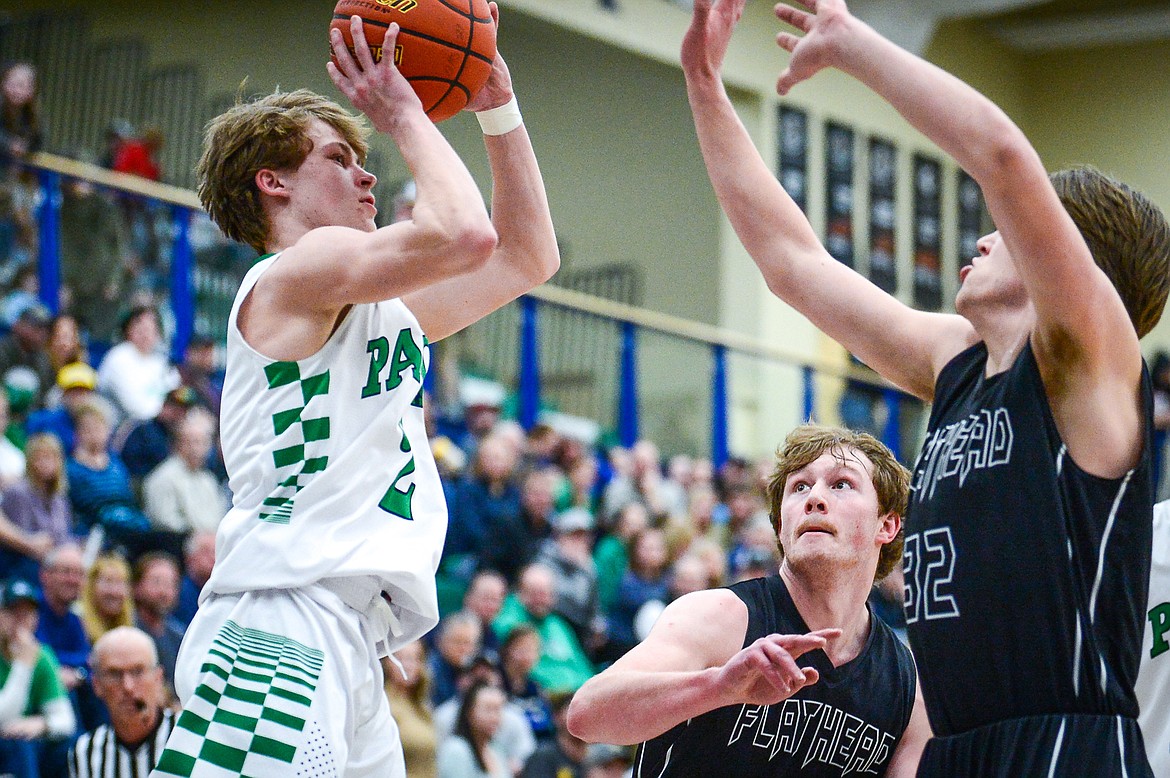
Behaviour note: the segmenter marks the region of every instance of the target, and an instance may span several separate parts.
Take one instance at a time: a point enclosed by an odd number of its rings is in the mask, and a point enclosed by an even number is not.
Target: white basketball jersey
[[[1155,504],[1153,514],[1153,550],[1145,632],[1142,649],[1142,661],[1135,688],[1140,707],[1139,722],[1154,775],[1158,778],[1170,778],[1170,500]]]
[[[446,532],[447,507],[424,427],[421,384],[430,359],[427,341],[416,319],[400,299],[353,306],[325,345],[315,354],[300,361],[277,361],[259,354],[244,341],[236,321],[241,304],[262,274],[277,260],[279,253],[256,264],[246,276],[238,292],[228,322],[226,375],[221,416],[221,440],[234,503],[218,529],[216,565],[204,593],[226,594],[259,589],[297,588],[328,579],[373,576],[390,596],[402,629],[390,650],[430,631],[439,618],[434,579]]]

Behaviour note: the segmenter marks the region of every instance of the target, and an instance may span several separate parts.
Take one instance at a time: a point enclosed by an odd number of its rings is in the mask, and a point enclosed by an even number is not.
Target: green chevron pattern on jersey
[[[178,720],[153,775],[194,776],[271,776],[288,774],[302,736],[323,662],[323,652],[282,636],[242,627],[228,620],[211,646],[207,661],[201,668],[202,680]]]
[[[291,519],[295,495],[306,485],[307,478],[324,470],[328,463],[328,456],[311,457],[308,452],[312,443],[327,440],[330,435],[330,418],[306,418],[305,413],[311,400],[329,394],[330,371],[302,378],[297,362],[275,362],[264,367],[269,390],[299,383],[302,401],[300,406],[277,412],[272,417],[274,434],[278,436],[295,429],[299,434],[290,435],[291,444],[272,452],[277,472],[284,476],[275,489],[264,501],[259,519],[278,524],[288,524]]]

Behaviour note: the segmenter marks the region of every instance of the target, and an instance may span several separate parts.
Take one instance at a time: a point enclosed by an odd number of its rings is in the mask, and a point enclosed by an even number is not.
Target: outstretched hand
[[[809,651],[826,648],[828,640],[840,637],[840,629],[824,629],[802,635],[786,635],[772,634],[759,639],[733,656],[720,670],[719,683],[728,704],[772,705],[791,697],[803,688],[817,682],[820,674],[813,668],[799,667],[795,660]]]
[[[791,54],[787,68],[779,76],[776,87],[779,95],[786,95],[792,87],[809,78],[821,70],[834,65],[847,24],[852,18],[843,0],[793,0],[808,10],[803,10],[784,3],[778,3],[774,9],[777,17],[803,33],[799,35],[787,32],[778,33],[776,40],[779,46]]]
[[[732,33],[742,15],[746,0],[694,0],[692,21],[684,37],[681,50],[681,62],[685,73],[713,75],[720,73]]]
[[[513,88],[509,70],[501,54],[498,50],[492,64],[492,70],[484,87],[469,101],[464,110],[472,112],[488,110],[504,105],[510,101],[513,95]],[[496,39],[498,43],[499,13],[497,2],[489,2],[489,8],[497,34]]]
[[[347,47],[340,30],[330,29],[331,46],[336,62],[328,62],[326,67],[333,82],[358,110],[365,114],[378,131],[388,131],[403,111],[422,110],[421,102],[410,85],[393,63],[399,25],[393,22],[386,31],[382,47],[383,55],[376,64],[366,41],[362,19],[354,15],[351,19],[351,35],[354,45],[352,54]]]

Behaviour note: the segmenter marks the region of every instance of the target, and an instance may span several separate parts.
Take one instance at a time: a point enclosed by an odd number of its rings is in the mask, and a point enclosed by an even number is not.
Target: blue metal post
[[[810,366],[805,365],[802,369],[803,379],[803,415],[801,422],[810,421],[814,419],[815,409],[815,387],[814,380],[815,376],[814,369]]]
[[[893,388],[885,388],[883,394],[887,412],[885,426],[882,437],[883,443],[894,453],[895,457],[901,459],[901,429],[900,424],[901,394]]]
[[[186,208],[175,204],[172,208],[172,216],[174,227],[174,242],[172,248],[170,288],[171,304],[176,326],[171,352],[172,360],[177,364],[182,362],[187,345],[193,333],[195,301],[193,291],[193,253],[189,237],[190,211]]]
[[[637,327],[629,322],[624,322],[622,326],[621,371],[619,379],[619,403],[618,414],[619,438],[622,445],[628,447],[632,446],[637,442],[639,433],[637,375]]]
[[[524,296],[521,300],[521,337],[519,361],[518,400],[517,416],[519,422],[524,429],[530,429],[537,421],[540,399],[540,381],[538,343],[538,302],[534,297]]]
[[[729,457],[728,396],[726,368],[727,357],[725,345],[714,345],[712,349],[713,365],[712,396],[712,434],[711,453],[713,466],[718,470],[726,463]]]
[[[38,173],[43,196],[38,214],[39,228],[39,254],[38,275],[40,299],[53,314],[57,314],[59,307],[60,281],[60,214],[62,198],[60,185],[62,177],[58,173],[42,169]]]

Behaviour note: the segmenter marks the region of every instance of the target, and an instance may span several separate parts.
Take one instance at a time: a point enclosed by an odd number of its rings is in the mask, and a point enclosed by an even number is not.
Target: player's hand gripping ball
[[[451,117],[463,109],[487,82],[496,53],[495,29],[487,0],[340,0],[335,7],[330,27],[339,29],[348,48],[354,52],[349,20],[354,14],[362,18],[365,36],[375,63],[387,54],[382,45],[386,30],[392,22],[398,22],[400,29],[393,54],[395,64],[419,97],[428,116],[436,123]]]

